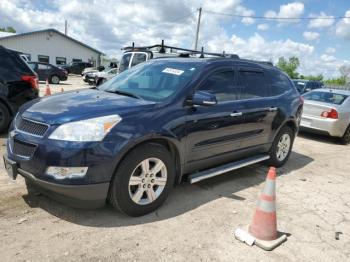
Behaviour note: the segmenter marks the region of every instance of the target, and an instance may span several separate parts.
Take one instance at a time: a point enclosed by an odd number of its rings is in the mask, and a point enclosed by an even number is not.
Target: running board
[[[264,161],[269,159],[271,157],[268,155],[256,155],[258,156],[251,157],[241,160],[223,165],[213,168],[209,169],[193,174],[188,177],[190,183],[193,184],[206,179],[219,175],[238,169],[247,166],[260,162]]]

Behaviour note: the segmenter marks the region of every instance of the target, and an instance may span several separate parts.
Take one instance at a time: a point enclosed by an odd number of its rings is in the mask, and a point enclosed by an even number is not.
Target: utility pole
[[[202,8],[201,6],[198,10],[199,13],[198,18],[196,33],[195,44],[195,48],[193,49],[197,50],[198,40],[199,36],[199,32],[201,19]]]
[[[67,35],[68,27],[68,23],[66,19],[65,21],[65,35]]]

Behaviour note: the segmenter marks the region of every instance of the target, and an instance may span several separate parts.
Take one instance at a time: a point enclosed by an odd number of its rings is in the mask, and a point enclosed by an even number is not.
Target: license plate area
[[[17,176],[17,170],[18,168],[17,163],[9,159],[5,156],[3,156],[4,164],[6,171],[8,175],[11,179],[15,180]]]

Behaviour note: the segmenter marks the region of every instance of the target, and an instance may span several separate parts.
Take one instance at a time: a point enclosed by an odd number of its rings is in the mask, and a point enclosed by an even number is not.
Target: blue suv
[[[118,75],[95,89],[79,90],[34,100],[22,107],[11,125],[7,145],[7,154],[4,159],[7,172],[14,180],[18,173],[24,177],[29,192],[37,191],[76,207],[98,207],[109,201],[114,207],[131,216],[139,216],[153,211],[163,203],[174,185],[185,179],[193,183],[245,166],[264,161],[279,168],[288,160],[299,125],[303,101],[290,79],[278,69],[270,65],[241,59],[221,58],[161,58],[142,63]]]

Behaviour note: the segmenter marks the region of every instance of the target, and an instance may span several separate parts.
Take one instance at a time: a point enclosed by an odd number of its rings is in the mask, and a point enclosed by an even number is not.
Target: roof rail
[[[147,50],[158,47],[160,48],[159,53],[166,53],[166,52],[165,48],[169,48],[168,49],[181,51],[188,52],[191,54],[199,54],[200,58],[204,58],[204,54],[205,55],[230,58],[239,59],[239,56],[235,54],[226,54],[225,52],[221,53],[206,52],[204,51],[204,47],[201,48],[201,51],[184,48],[176,47],[172,46],[164,45],[164,40],[162,40],[162,43],[149,46],[134,47],[136,46],[135,45],[133,41],[132,46],[129,46],[121,48],[121,50],[130,51],[136,51]]]

